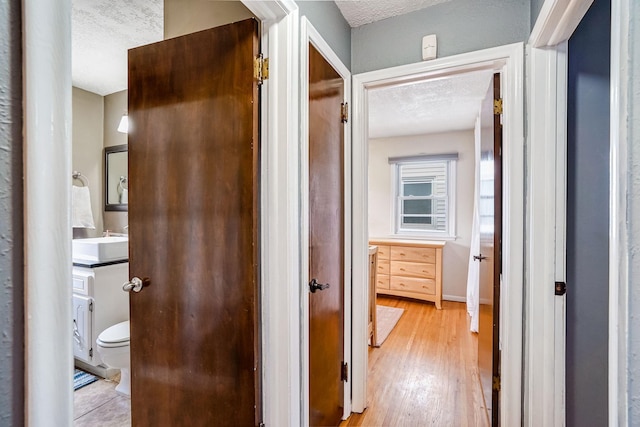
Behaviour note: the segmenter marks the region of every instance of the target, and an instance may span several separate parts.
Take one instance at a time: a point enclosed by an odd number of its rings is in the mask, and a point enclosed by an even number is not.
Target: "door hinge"
[[[494,115],[501,115],[503,112],[503,101],[500,97],[500,99],[494,99]]]
[[[493,376],[492,379],[492,387],[493,391],[499,392],[501,387],[501,383],[500,378],[499,376]]]
[[[560,282],[556,281],[555,284],[555,295],[557,296],[561,296],[566,294],[566,282]]]
[[[263,84],[263,81],[268,79],[269,75],[269,58],[264,58],[261,52],[254,60],[254,76],[257,80],[259,85]]]
[[[93,348],[90,348],[89,351],[89,357],[92,358],[93,356]]]
[[[258,427],[265,427],[265,423],[264,422],[260,422],[258,425]]]
[[[341,104],[341,122],[343,123],[347,123],[348,121],[349,115],[348,106],[348,102],[347,104],[346,102]]]
[[[348,367],[348,363],[342,362],[341,369],[341,381],[349,382],[348,381],[348,373],[349,375]]]
[[[94,311],[94,305],[92,300],[89,304],[89,311],[92,312]]]

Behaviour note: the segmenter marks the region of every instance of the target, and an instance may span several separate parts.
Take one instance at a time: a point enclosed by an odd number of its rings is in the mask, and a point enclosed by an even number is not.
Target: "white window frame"
[[[455,157],[439,156],[421,156],[413,158],[394,159],[390,157],[389,161],[393,167],[392,179],[393,197],[393,225],[392,234],[396,236],[409,236],[413,238],[428,238],[442,240],[454,240],[456,236],[456,166],[457,154]],[[444,231],[404,228],[402,225],[402,203],[400,194],[401,190],[402,180],[400,174],[400,168],[404,165],[417,163],[445,163],[447,168],[446,177],[447,204],[446,227]]]

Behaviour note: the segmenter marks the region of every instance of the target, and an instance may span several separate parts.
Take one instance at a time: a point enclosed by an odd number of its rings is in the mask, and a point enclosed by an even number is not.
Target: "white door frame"
[[[565,281],[566,169],[566,150],[567,42],[594,0],[545,0],[529,40],[529,166],[528,192],[530,196],[528,216],[529,227],[527,251],[527,349],[525,355],[528,365],[525,375],[524,425],[565,425],[565,398],[566,296],[553,296],[553,281]],[[630,285],[628,273],[627,151],[630,143],[627,132],[628,101],[629,13],[630,0],[612,0],[611,85],[610,177],[609,282],[609,426],[626,425],[628,410],[627,345],[628,323],[628,290]]]
[[[45,0],[26,1],[24,9],[25,129],[25,308],[26,386],[25,407],[27,424],[32,426],[69,425],[73,424],[72,363],[70,324],[71,314],[71,231],[70,208],[71,155],[71,1],[67,0],[51,3]],[[298,8],[293,0],[241,0],[263,23],[265,42],[271,64],[270,78],[263,89],[262,114],[268,113],[262,131],[262,250],[262,276],[263,388],[264,421],[267,425],[300,426],[300,386],[301,368],[299,352],[299,219],[297,86],[290,83],[298,79]]]
[[[501,425],[520,425],[521,415],[522,336],[524,229],[524,94],[523,86],[524,50],[522,42],[509,45],[423,62],[360,74],[353,76],[354,96],[353,114],[357,121],[354,126],[353,153],[353,275],[353,368],[352,403],[354,412],[362,412],[366,406],[367,356],[368,246],[368,157],[367,90],[372,88],[442,76],[481,69],[495,70],[502,73],[502,91],[504,104],[503,127],[504,136],[503,141],[503,261],[500,338],[501,344]]]
[[[562,282],[566,281],[565,264],[566,182],[566,122],[567,51],[565,42],[558,46],[528,49],[529,105],[527,201],[526,294],[526,327],[525,356],[526,361],[523,417],[526,425],[565,425],[565,313],[566,295],[555,296],[555,281]]]
[[[349,105],[351,100],[351,73],[307,18],[303,16],[301,20],[300,67],[300,157],[301,210],[300,215],[302,232],[300,237],[301,267],[301,284],[309,283],[309,187],[309,44],[313,45],[344,80],[344,99]],[[352,204],[351,191],[351,125],[349,120],[344,126],[344,276],[344,362],[351,360],[351,297],[352,293],[351,260],[351,229],[352,217],[351,208]],[[300,300],[301,314],[300,323],[302,328],[301,335],[302,371],[302,426],[309,425],[309,294],[305,288]],[[351,414],[351,377],[344,385],[344,407],[343,420]]]

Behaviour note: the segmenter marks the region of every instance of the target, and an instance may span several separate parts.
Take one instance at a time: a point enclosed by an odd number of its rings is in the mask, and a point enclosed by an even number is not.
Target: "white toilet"
[[[130,321],[124,321],[108,328],[99,334],[97,341],[97,350],[101,357],[103,362],[110,367],[120,369],[121,371],[121,379],[115,391],[125,395],[130,396]]]

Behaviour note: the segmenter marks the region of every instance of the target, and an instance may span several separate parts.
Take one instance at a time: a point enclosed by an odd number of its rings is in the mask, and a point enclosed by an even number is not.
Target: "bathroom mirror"
[[[128,211],[128,145],[122,145],[107,147],[104,150],[104,164],[105,176],[104,180],[105,184],[104,192],[105,198],[105,211]]]

